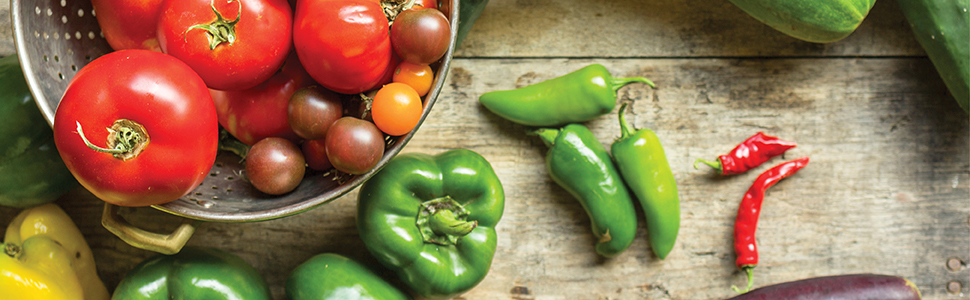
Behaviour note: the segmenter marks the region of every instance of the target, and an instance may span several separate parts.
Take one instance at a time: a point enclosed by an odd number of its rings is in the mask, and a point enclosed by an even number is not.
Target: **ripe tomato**
[[[429,64],[433,63],[445,55],[451,43],[450,39],[451,33],[450,24],[446,16],[440,11],[436,9],[416,9],[412,8],[404,11],[399,14],[390,30],[390,37],[395,52],[405,61],[417,64]]]
[[[291,97],[288,106],[288,116],[289,125],[297,135],[305,139],[312,140],[323,139],[331,124],[343,116],[342,99],[338,94],[316,85],[301,89],[294,93]]]
[[[156,51],[161,51],[156,32],[159,13],[162,0],[91,0],[93,7],[96,12],[96,18],[103,34],[108,43],[114,50],[133,49],[142,49]]]
[[[373,100],[371,111],[375,125],[383,132],[389,135],[398,136],[406,134],[412,130],[418,123],[422,114],[423,106],[420,98],[415,90],[406,84],[394,82],[386,85],[378,91]]]
[[[404,83],[414,88],[418,95],[422,97],[426,95],[430,90],[433,82],[434,76],[433,70],[427,65],[419,65],[407,62],[401,62],[397,67],[392,78],[392,82],[397,82]]]
[[[158,25],[158,36],[162,51],[182,60],[196,71],[210,88],[220,90],[238,90],[247,89],[265,81],[280,68],[292,47],[292,12],[287,0],[180,0],[163,2]]]
[[[385,149],[385,142],[383,134],[373,123],[352,117],[347,116],[339,119],[332,124],[328,131],[324,142],[326,154],[334,168],[340,171],[356,175],[367,173],[375,167],[383,156]]]
[[[80,70],[70,82],[56,110],[53,128],[56,146],[67,167],[85,188],[104,201],[121,206],[145,206],[165,203],[178,199],[199,186],[213,165],[217,152],[218,128],[215,109],[204,82],[191,68],[176,58],[162,53],[145,50],[118,50],[96,59]],[[85,143],[83,136],[92,144],[102,148],[113,148],[108,140],[123,140],[129,128],[138,131],[138,124],[143,128],[142,137],[147,136],[147,143],[141,143],[122,154],[114,155],[94,150]],[[107,129],[116,125],[113,135]]]
[[[298,90],[313,84],[312,78],[305,72],[294,54],[289,57],[279,73],[274,75],[268,80],[252,88],[238,91],[231,91],[209,90],[217,110],[219,122],[228,132],[245,144],[252,145],[265,137],[281,137],[296,142],[301,138],[290,128],[287,115],[288,104],[292,95]]]
[[[308,72],[319,84],[335,92],[346,94],[355,94],[375,88],[388,81],[394,69],[388,22],[378,1],[370,0],[302,0],[297,2],[296,12],[293,29],[293,43],[302,63]]]
[[[300,148],[290,141],[282,138],[270,137],[261,140],[254,144],[248,152],[245,159],[245,165],[246,177],[257,190],[270,195],[281,195],[294,190],[301,182],[305,174],[306,163]]]

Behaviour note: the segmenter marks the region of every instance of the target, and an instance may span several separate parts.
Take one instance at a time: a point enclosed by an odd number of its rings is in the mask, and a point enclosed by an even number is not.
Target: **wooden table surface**
[[[809,155],[811,162],[803,171],[769,189],[757,230],[761,261],[754,274],[757,286],[817,276],[853,273],[880,273],[906,277],[917,284],[926,299],[967,299],[970,282],[970,120],[954,101],[911,33],[894,0],[878,1],[860,28],[848,38],[831,44],[815,44],[795,40],[761,24],[726,1],[668,0],[608,0],[604,1],[492,0],[456,54],[444,89],[431,114],[403,152],[436,153],[455,148],[469,148],[488,158],[504,185],[507,199],[504,216],[498,227],[499,243],[489,275],[463,299],[720,299],[735,295],[729,286],[744,284],[744,275],[734,267],[735,254],[731,245],[733,220],[742,195],[760,172],[785,160]],[[619,90],[620,100],[634,103],[628,119],[637,127],[653,129],[662,141],[678,185],[682,211],[681,231],[673,252],[662,261],[648,247],[642,212],[636,240],[628,250],[611,260],[595,255],[589,220],[579,203],[550,179],[543,163],[546,147],[522,126],[502,120],[476,102],[483,92],[521,87],[570,72],[592,63],[604,64],[615,76],[646,76],[657,83],[656,90],[637,83]],[[282,285],[291,270],[313,255],[333,251],[376,266],[359,239],[354,222],[356,190],[335,201],[302,214],[270,221],[236,224],[204,223],[188,244],[217,247],[233,252],[255,266],[268,281],[277,300],[284,298]],[[72,216],[93,248],[101,277],[111,290],[131,267],[155,253],[131,247],[100,226],[102,202],[80,189],[57,201]],[[715,157],[759,130],[798,143],[798,147],[745,175],[717,177],[707,168],[693,169],[694,159]],[[169,231],[182,220],[151,208],[124,209],[121,213],[135,224],[150,230]],[[586,124],[605,145],[620,135],[615,112]],[[0,0],[0,56],[14,53],[7,0]],[[18,210],[0,207],[0,225],[9,222]]]

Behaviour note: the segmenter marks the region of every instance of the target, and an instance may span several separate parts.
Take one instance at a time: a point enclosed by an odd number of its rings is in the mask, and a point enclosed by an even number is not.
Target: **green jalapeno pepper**
[[[649,242],[653,251],[660,259],[664,259],[672,249],[677,237],[680,225],[680,207],[676,182],[662,146],[657,136],[652,130],[646,129],[635,130],[626,121],[623,113],[628,104],[624,103],[619,110],[619,120],[622,132],[620,137],[614,141],[611,147],[611,152],[622,177],[630,189],[639,201],[645,214]]]
[[[654,83],[642,77],[614,78],[604,66],[597,64],[592,64],[571,73],[515,90],[493,91],[482,94],[478,100],[490,111],[510,121],[524,125],[541,127],[560,126],[565,124],[585,122],[606,114],[613,110],[617,101],[616,93],[621,87],[634,82],[643,82],[654,88]]]
[[[357,228],[366,248],[378,261],[398,275],[402,282],[418,295],[431,300],[452,298],[470,290],[485,278],[490,268],[497,244],[497,235],[495,227],[503,215],[505,199],[503,186],[488,161],[477,153],[467,149],[454,149],[433,156],[422,153],[407,153],[396,156],[360,187],[357,208]]]
[[[637,227],[637,218],[632,198],[604,145],[597,140],[587,127],[579,124],[569,124],[561,129],[542,128],[534,132],[542,139],[549,148],[546,157],[546,164],[550,177],[578,200],[589,215],[594,235],[598,238],[595,248],[597,253],[606,257],[611,257],[619,254],[629,247],[634,239]]]

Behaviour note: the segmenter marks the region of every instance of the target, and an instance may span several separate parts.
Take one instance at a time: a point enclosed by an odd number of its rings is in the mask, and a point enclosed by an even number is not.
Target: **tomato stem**
[[[107,144],[109,148],[103,148],[93,144],[86,137],[79,121],[76,121],[76,128],[79,135],[85,144],[89,148],[99,152],[111,154],[116,158],[126,160],[133,158],[140,154],[147,146],[150,141],[150,139],[144,127],[136,122],[125,119],[120,119],[115,121],[111,127],[107,128],[109,132],[107,139]]]
[[[384,0],[380,2],[390,27],[394,22],[394,21],[399,14],[404,11],[412,8],[415,4],[415,0]]]
[[[233,44],[236,38],[235,33],[235,24],[239,22],[241,18],[242,6],[241,0],[229,0],[228,3],[237,2],[239,7],[235,20],[231,21],[227,21],[224,17],[215,7],[214,2],[215,0],[210,1],[210,6],[212,10],[216,15],[217,19],[211,23],[207,24],[200,24],[189,27],[186,31],[186,33],[194,29],[200,29],[205,30],[209,42],[210,50],[214,49],[220,44],[228,42],[230,46]]]

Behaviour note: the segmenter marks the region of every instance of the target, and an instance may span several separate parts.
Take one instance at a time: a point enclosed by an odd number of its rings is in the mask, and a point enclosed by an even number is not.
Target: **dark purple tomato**
[[[329,170],[333,167],[326,153],[325,140],[321,139],[322,140],[309,140],[304,142],[301,147],[308,167],[314,170],[321,171]]]
[[[390,37],[392,46],[397,54],[405,61],[420,65],[429,65],[444,56],[450,44],[451,31],[449,22],[443,13],[436,9],[416,9],[412,8],[404,11],[398,15],[390,29]]]
[[[305,173],[305,160],[301,151],[293,142],[283,138],[269,137],[260,140],[251,147],[245,159],[245,166],[246,176],[256,189],[267,194],[276,195],[287,193],[295,189],[301,181]]]
[[[324,138],[328,129],[332,123],[343,116],[342,100],[339,95],[320,86],[315,85],[298,90],[291,96],[288,106],[288,121],[292,130],[301,137],[308,140],[316,140]]]
[[[383,155],[385,142],[382,132],[371,122],[352,117],[342,117],[332,124],[326,135],[325,143],[326,153],[333,167],[340,171],[356,175],[364,174],[374,168]]]

